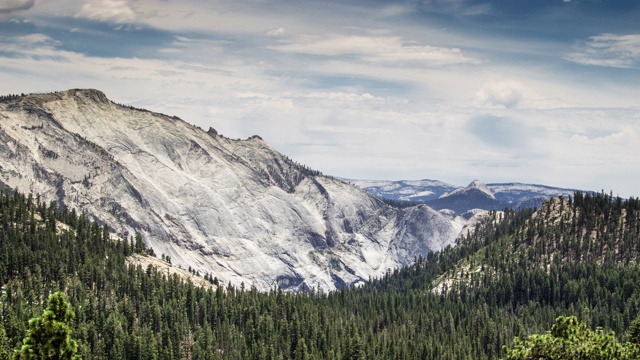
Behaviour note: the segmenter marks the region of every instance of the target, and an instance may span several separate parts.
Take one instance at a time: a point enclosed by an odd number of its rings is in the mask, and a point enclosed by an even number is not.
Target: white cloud
[[[590,37],[587,41],[581,42],[574,46],[575,50],[564,59],[585,65],[621,68],[640,68],[640,34],[631,34],[621,35],[605,33],[597,36]]]
[[[127,23],[132,23],[136,21],[136,15],[126,0],[92,0],[92,1],[83,5],[80,11],[76,16],[93,20],[122,24]]]
[[[17,11],[23,10],[27,10],[33,7],[35,0],[2,0],[0,3],[0,13],[11,13]]]
[[[267,36],[274,36],[272,37],[283,36],[285,33],[285,28],[281,27],[277,27],[279,28],[276,28],[268,30],[265,32]]]
[[[335,35],[317,36],[307,35],[293,38],[288,43],[269,47],[272,49],[283,52],[329,56],[354,56],[364,61],[391,64],[410,64],[420,66],[435,66],[455,64],[480,64],[479,60],[464,55],[460,49],[418,45],[406,42],[399,36],[377,36],[343,35],[333,34]]]
[[[481,107],[497,107],[510,108],[517,107],[523,98],[523,93],[522,86],[520,83],[512,81],[503,81],[499,82],[491,81],[487,83],[475,94],[474,105]]]
[[[303,6],[280,6],[268,1],[247,1],[229,0],[201,1],[184,0],[180,1],[135,1],[135,8],[139,22],[160,29],[168,31],[180,31],[204,33],[249,34],[264,36],[269,32],[274,31],[271,35],[280,36],[282,31],[289,32],[301,28],[312,26],[313,22],[300,19],[298,15],[302,14],[316,19],[323,17],[312,15],[319,11]],[[309,3],[305,5],[313,6],[325,10],[329,8],[323,3]]]
[[[158,53],[169,54],[179,54],[183,51],[177,48],[162,48],[157,50]]]
[[[26,35],[18,36],[14,39],[19,43],[32,45],[39,44],[59,44],[59,43],[47,35],[39,33]]]

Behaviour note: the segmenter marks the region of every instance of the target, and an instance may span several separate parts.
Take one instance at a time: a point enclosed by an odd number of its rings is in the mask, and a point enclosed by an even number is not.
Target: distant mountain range
[[[501,210],[505,208],[517,209],[538,207],[547,199],[560,196],[567,198],[573,195],[578,190],[539,185],[516,183],[486,184],[476,179],[465,187],[460,187],[436,180],[411,180],[393,181],[361,180],[345,180],[380,198],[399,201],[407,201],[425,204],[437,210],[449,210],[454,214],[462,214],[473,209],[492,210]]]

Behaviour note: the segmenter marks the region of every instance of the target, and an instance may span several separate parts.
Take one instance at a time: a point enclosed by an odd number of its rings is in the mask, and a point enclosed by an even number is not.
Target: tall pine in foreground
[[[48,300],[48,306],[41,317],[36,317],[29,320],[29,328],[26,336],[20,349],[15,351],[12,358],[14,360],[43,360],[47,359],[56,360],[81,360],[80,356],[76,355],[77,349],[77,343],[71,336],[71,330],[69,326],[75,315],[69,303],[61,292],[58,291],[50,296]]]

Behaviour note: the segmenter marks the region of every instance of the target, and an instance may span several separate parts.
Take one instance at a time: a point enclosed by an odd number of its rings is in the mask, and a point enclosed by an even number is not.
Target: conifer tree
[[[590,330],[584,323],[579,323],[575,316],[566,317],[559,316],[549,332],[543,335],[531,335],[524,342],[516,337],[513,348],[505,347],[506,356],[507,360],[543,359],[556,360],[580,360],[603,359],[616,359],[620,360],[629,359],[638,359],[639,352],[633,343],[622,344],[618,343],[613,332],[605,333],[600,327],[594,331]]]
[[[71,336],[71,330],[69,325],[75,316],[68,301],[67,301],[62,292],[58,291],[50,296],[48,300],[48,306],[41,317],[35,317],[29,320],[29,326],[26,337],[24,338],[22,347],[14,352],[13,357],[14,360],[38,360],[43,359],[68,360],[81,360],[80,356],[76,355],[77,347],[77,343]]]
[[[344,355],[345,360],[365,360],[365,355],[361,338],[356,329],[353,327],[349,335],[346,352]]]
[[[1,321],[0,324],[0,360],[4,360],[8,359],[8,354],[6,346],[6,341],[7,343],[6,336],[6,331]]]
[[[631,323],[628,334],[628,340],[629,342],[637,345],[640,346],[640,317],[638,317]]]

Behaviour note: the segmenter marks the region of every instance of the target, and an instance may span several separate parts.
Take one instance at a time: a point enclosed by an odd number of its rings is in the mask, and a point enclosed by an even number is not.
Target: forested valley
[[[0,196],[0,359],[6,358],[22,345],[30,319],[43,313],[49,295],[61,289],[76,314],[70,325],[82,359],[495,359],[505,357],[504,345],[511,346],[516,338],[547,331],[559,316],[574,316],[592,330],[598,327],[614,332],[621,343],[640,311],[640,199],[625,200],[605,194],[577,194],[571,199],[555,198],[536,210],[492,212],[487,221],[459,240],[456,246],[417,260],[414,265],[392,271],[362,286],[329,293],[288,293],[275,288],[267,293],[258,292],[248,284],[236,288],[225,284],[214,285],[211,274],[211,286],[199,287],[176,275],[167,275],[153,267],[130,266],[127,257],[133,254],[154,256],[138,236],[114,239],[107,224],[99,224],[61,205],[41,202],[38,196],[4,190]]]

